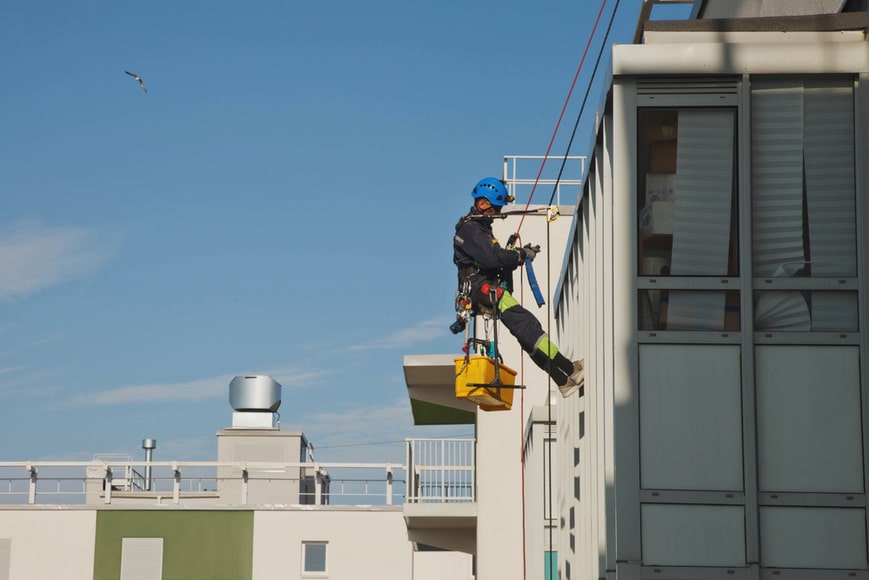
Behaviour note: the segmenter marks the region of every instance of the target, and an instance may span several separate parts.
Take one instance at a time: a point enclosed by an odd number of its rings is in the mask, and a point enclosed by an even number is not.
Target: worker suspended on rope
[[[492,227],[493,219],[512,198],[501,180],[489,177],[477,182],[471,193],[473,204],[468,214],[458,221],[454,238],[454,262],[458,269],[458,304],[462,299],[470,301],[471,314],[491,314],[493,309],[498,307],[498,317],[538,367],[549,373],[564,397],[568,397],[584,384],[583,362],[570,360],[559,352],[557,345],[550,340],[535,315],[523,307],[511,294],[508,287],[513,271],[528,259],[533,260],[541,246],[528,244],[520,248],[503,248],[493,234]],[[495,287],[496,305],[490,297],[490,292]]]

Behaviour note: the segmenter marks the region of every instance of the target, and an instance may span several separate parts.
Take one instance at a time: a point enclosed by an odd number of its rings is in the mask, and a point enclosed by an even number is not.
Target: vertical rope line
[[[523,421],[525,416],[524,407],[524,393],[525,389],[518,389],[518,394],[520,398],[520,412],[519,416],[521,481],[522,541],[523,575],[524,580],[526,580],[528,564],[527,565],[526,526],[525,499],[525,466],[524,439]],[[521,354],[519,373],[521,384],[525,384],[524,369],[524,358]],[[520,276],[520,303],[523,304],[524,292],[524,284],[522,276]],[[521,243],[521,238],[517,237],[518,243]]]
[[[545,154],[532,187],[528,201],[525,208],[527,210],[530,205],[552,147],[563,117],[568,105],[578,78],[583,66],[588,51],[607,1],[603,0],[591,32],[587,41],[585,48],[571,84],[569,91],[562,108],[555,127],[546,150]],[[517,230],[517,234],[522,226],[525,215],[523,215],[520,220]]]
[[[573,142],[591,89],[592,83],[590,80],[583,99],[564,155],[562,161],[548,205],[552,205],[554,199],[556,195],[561,178],[568,159]],[[595,78],[604,50],[605,43],[610,34],[615,16],[618,9],[620,0],[616,0],[613,11],[609,20],[608,27],[601,45],[590,79]]]
[[[548,483],[547,487],[549,511],[547,514],[549,538],[549,548],[547,556],[550,567],[550,571],[552,574],[553,537],[553,463],[552,459],[553,453],[553,443],[556,437],[551,433],[553,423],[552,414],[552,378],[548,377],[547,401],[548,419],[546,437],[549,441],[547,445],[548,459],[548,471],[547,475]],[[546,230],[547,254],[547,266],[546,270],[547,280],[547,288],[548,296],[551,296],[551,274],[550,262],[551,258],[550,243],[550,231],[551,223],[548,220]],[[547,335],[551,337],[551,308],[550,299],[547,302]]]
[[[547,483],[544,500],[548,531],[548,551],[545,566],[552,575],[553,569],[554,526],[553,521],[554,508],[553,501],[553,447],[556,440],[556,431],[553,427],[552,392],[552,379],[549,375],[552,360],[548,363],[547,402],[547,426],[544,438],[547,449]],[[533,185],[516,233],[519,241],[519,233],[539,182],[564,114],[566,110],[607,1],[603,0],[600,8],[558,119]],[[602,57],[606,41],[610,34],[619,5],[620,0],[616,0],[599,52],[566,148],[548,205],[552,205],[557,192],[590,91]],[[521,468],[523,547],[523,577],[526,578],[525,503],[525,458],[521,433]],[[546,232],[547,256],[547,293],[552,299],[551,256],[551,223],[548,219]],[[547,336],[552,337],[551,321],[552,308],[548,299],[547,304]],[[521,426],[524,413],[524,399],[521,392]],[[524,372],[520,375],[524,381]],[[558,569],[558,559],[555,568]]]

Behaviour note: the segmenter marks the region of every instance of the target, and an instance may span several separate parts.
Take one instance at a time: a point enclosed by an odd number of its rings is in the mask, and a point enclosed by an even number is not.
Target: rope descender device
[[[559,206],[553,205],[547,208],[547,221],[551,223],[557,220],[560,215],[558,207]]]

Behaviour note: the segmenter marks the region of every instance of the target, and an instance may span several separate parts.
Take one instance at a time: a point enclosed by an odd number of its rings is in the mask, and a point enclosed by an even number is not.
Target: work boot
[[[574,371],[568,378],[566,384],[558,386],[561,394],[562,394],[563,398],[567,398],[574,394],[579,389],[584,386],[584,368],[583,361],[573,361],[573,367]]]

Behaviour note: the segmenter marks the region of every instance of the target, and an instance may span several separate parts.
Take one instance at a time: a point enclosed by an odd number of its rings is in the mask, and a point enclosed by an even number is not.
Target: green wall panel
[[[475,413],[470,411],[453,408],[412,398],[411,401],[412,412],[415,425],[438,425],[461,424],[474,424],[476,419]]]
[[[98,511],[97,520],[94,571],[94,580],[116,580],[120,577],[122,540],[126,537],[163,537],[163,580],[250,580],[252,576],[253,530],[253,511],[209,511],[187,510],[172,511],[136,510]]]

